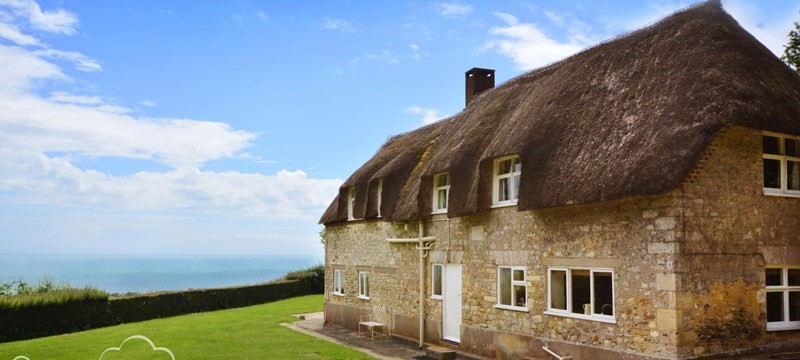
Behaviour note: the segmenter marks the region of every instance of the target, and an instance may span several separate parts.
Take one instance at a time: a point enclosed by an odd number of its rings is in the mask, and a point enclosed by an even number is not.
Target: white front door
[[[462,289],[461,264],[444,264],[443,289],[443,339],[460,343],[460,331],[462,312]]]

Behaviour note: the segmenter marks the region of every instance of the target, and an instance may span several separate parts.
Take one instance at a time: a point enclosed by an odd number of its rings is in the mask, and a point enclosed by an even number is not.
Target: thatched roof
[[[327,224],[346,220],[346,190],[353,185],[357,190],[355,218],[374,218],[377,214],[377,179],[384,179],[381,213],[385,220],[409,221],[429,216],[431,208],[432,175],[449,171],[451,182],[448,216],[473,214],[491,207],[491,182],[492,160],[503,155],[519,154],[523,166],[518,211],[668,192],[681,184],[719,130],[728,124],[798,135],[800,131],[800,78],[744,29],[713,0],[674,14],[651,26],[601,44],[546,67],[526,73],[476,97],[461,113],[442,121],[390,139],[375,156],[353,174],[342,186],[342,190],[320,220]]]

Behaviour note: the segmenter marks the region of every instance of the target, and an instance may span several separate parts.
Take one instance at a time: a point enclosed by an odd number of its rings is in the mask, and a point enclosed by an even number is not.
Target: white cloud
[[[47,32],[71,35],[75,33],[78,22],[78,17],[74,14],[62,9],[50,11],[43,11],[37,2],[30,0],[0,0],[0,8],[5,8],[18,19],[23,19],[29,23],[33,28]]]
[[[51,101],[62,103],[76,104],[93,106],[100,105],[104,103],[102,99],[98,96],[92,96],[74,95],[67,92],[61,91],[51,92],[49,99]]]
[[[235,153],[248,145],[255,135],[242,131],[233,130],[229,125],[224,123],[186,119],[145,119],[123,114],[129,110],[111,105],[94,107],[73,103],[64,104],[45,100],[29,94],[6,94],[0,97],[0,107],[6,111],[0,112],[0,127],[5,128],[0,134],[0,143],[12,145],[16,148],[42,152],[49,151],[72,152],[92,156],[105,156],[154,160],[174,167],[195,166],[214,159],[233,157]]]
[[[102,66],[94,60],[80,53],[71,51],[63,51],[51,49],[47,49],[43,50],[34,51],[33,54],[44,57],[54,58],[68,60],[75,64],[76,69],[86,72],[97,72],[102,70]]]
[[[85,205],[130,210],[199,209],[205,211],[232,211],[269,218],[297,219],[302,218],[313,220],[328,204],[335,195],[342,181],[338,179],[312,179],[302,170],[281,170],[272,175],[204,171],[190,167],[174,169],[166,172],[139,172],[129,176],[113,176],[94,170],[84,170],[77,167],[67,157],[50,157],[40,152],[20,150],[2,147],[0,153],[0,190],[26,194],[29,201],[35,203]]]
[[[355,32],[356,30],[354,26],[349,22],[347,20],[335,18],[331,18],[325,17],[322,23],[322,28],[330,30],[336,30],[346,32]]]
[[[421,122],[426,125],[436,122],[446,117],[441,115],[439,110],[434,108],[427,108],[419,106],[410,106],[405,109],[406,112],[411,114],[418,115],[422,115]]]
[[[490,28],[490,33],[502,38],[486,42],[485,49],[493,49],[502,54],[511,58],[519,69],[528,70],[543,66],[576,53],[588,45],[584,40],[585,36],[575,35],[570,37],[568,42],[560,42],[546,35],[537,25],[530,23],[521,23],[517,18],[510,14],[498,12],[494,15],[505,22],[506,26]]]
[[[52,79],[65,79],[66,77],[56,65],[43,59],[31,52],[18,47],[0,45],[0,91],[9,91],[14,92],[21,91],[25,91],[31,87],[33,82],[37,80]]]
[[[20,32],[18,28],[10,24],[0,23],[0,38],[4,38],[13,42],[19,45],[40,45],[39,40],[32,36],[27,35]]]
[[[422,56],[422,54],[420,46],[414,43],[410,43],[412,44],[409,44],[409,49],[411,50],[411,54],[408,56],[410,57],[416,61],[420,61]]]
[[[447,17],[458,17],[465,16],[472,12],[473,10],[472,6],[468,5],[461,4],[456,2],[451,2],[447,3],[442,3],[436,4],[440,15]]]
[[[0,45],[0,177],[0,188],[6,204],[87,205],[99,208],[147,210],[182,209],[205,211],[223,211],[227,214],[254,214],[261,217],[314,220],[335,195],[342,181],[338,179],[313,179],[301,170],[282,170],[272,175],[206,171],[201,167],[209,161],[227,158],[238,158],[256,161],[261,159],[244,151],[255,138],[255,134],[234,129],[228,123],[175,118],[146,118],[125,107],[110,103],[99,94],[78,94],[58,89],[61,83],[72,81],[55,62],[60,59],[73,62],[78,70],[89,72],[103,71],[99,63],[80,53],[43,47],[26,50],[25,45],[34,45],[33,37],[19,31],[2,12],[4,6],[13,8],[12,17],[24,12],[44,30],[70,35],[78,19],[65,11],[43,12],[35,2],[0,0],[0,23],[13,31],[0,31],[1,36],[23,46]],[[171,169],[163,171],[141,171],[125,176],[114,176],[88,167],[82,169],[80,161],[99,157],[145,160],[168,165]],[[38,95],[39,85],[46,80],[51,91],[46,96]],[[157,105],[151,100],[144,100],[138,103],[147,107]]]
[[[269,22],[269,18],[265,12],[260,11],[256,13],[256,15],[261,22],[265,23],[265,24]]]

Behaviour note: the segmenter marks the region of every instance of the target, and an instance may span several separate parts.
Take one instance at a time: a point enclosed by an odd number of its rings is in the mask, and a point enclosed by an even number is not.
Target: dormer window
[[[380,218],[381,216],[382,194],[383,186],[383,180],[379,178],[378,182],[377,195],[377,217]]]
[[[800,138],[791,137],[774,134],[768,134],[762,136],[763,156],[763,181],[764,193],[768,195],[791,195],[800,196]]]
[[[503,206],[516,204],[518,200],[521,171],[521,163],[518,155],[516,155],[499,158],[494,161],[493,192],[493,206]]]
[[[348,191],[347,204],[347,211],[348,221],[356,220],[354,216],[354,212],[356,196],[356,192],[355,187],[350,187]]]
[[[446,213],[448,205],[450,184],[449,177],[448,173],[442,173],[434,176],[433,203],[433,213]]]

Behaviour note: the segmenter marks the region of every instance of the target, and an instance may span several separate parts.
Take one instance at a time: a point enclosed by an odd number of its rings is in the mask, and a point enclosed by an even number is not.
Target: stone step
[[[456,359],[457,352],[455,350],[443,347],[432,345],[428,345],[425,349],[426,356],[433,359],[442,360],[452,360]]]

